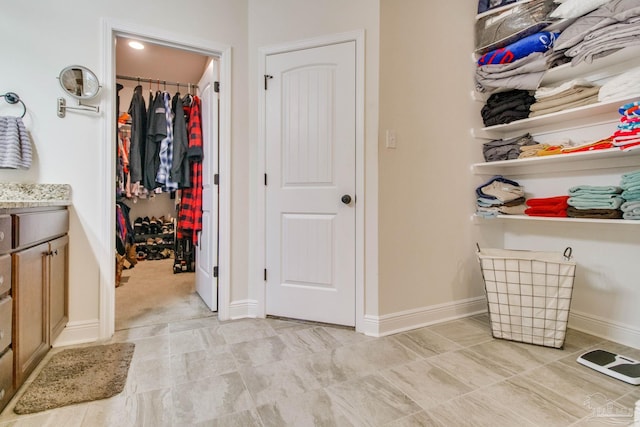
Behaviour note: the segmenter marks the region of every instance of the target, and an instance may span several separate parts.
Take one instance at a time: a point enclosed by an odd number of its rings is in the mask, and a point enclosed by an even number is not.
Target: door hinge
[[[264,184],[266,187],[267,183],[267,175],[265,172],[264,177]]]
[[[213,267],[213,277],[218,277],[218,266],[214,266],[216,267]]]
[[[265,267],[264,272],[264,281],[267,281],[267,270]]]
[[[216,81],[214,83],[214,92],[219,93],[220,91],[220,82]]]
[[[268,80],[273,78],[273,76],[271,75],[266,75],[265,73],[264,78],[264,89],[267,90],[267,84]]]
[[[219,185],[219,174],[215,174],[214,177],[214,185]]]

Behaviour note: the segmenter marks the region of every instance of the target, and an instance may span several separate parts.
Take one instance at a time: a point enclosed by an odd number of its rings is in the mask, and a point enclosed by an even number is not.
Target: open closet
[[[170,47],[118,37],[116,41],[116,84],[117,144],[115,180],[116,186],[116,262],[115,330],[210,316],[216,309],[216,278],[212,266],[217,265],[217,193],[211,191],[218,160],[217,131],[217,58]]]

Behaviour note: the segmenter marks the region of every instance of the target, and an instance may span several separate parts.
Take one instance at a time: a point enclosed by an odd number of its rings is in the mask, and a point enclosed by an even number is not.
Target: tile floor
[[[358,334],[349,329],[277,319],[248,319],[221,323],[216,316],[118,331],[111,341],[134,341],[136,347],[125,391],[116,397],[25,416],[17,416],[12,411],[15,398],[0,416],[0,426],[119,426],[426,426],[609,426],[616,422],[631,423],[634,404],[640,397],[640,388],[610,378],[575,363],[576,356],[588,348],[606,348],[640,360],[640,351],[570,330],[563,350],[553,349],[493,339],[490,335],[487,315],[480,315],[377,339]]]

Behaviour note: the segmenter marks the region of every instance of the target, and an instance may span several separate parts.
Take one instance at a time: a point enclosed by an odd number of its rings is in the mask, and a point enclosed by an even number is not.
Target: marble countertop
[[[67,184],[47,184],[13,183],[0,183],[0,209],[36,207],[57,206],[67,206],[71,205],[71,187]]]

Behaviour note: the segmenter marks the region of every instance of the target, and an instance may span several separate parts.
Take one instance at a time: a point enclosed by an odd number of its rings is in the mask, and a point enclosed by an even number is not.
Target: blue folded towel
[[[579,186],[575,186],[569,189],[569,196],[596,195],[600,195],[619,194],[622,192],[622,188],[617,186],[599,186],[581,185]]]
[[[567,200],[568,205],[572,206],[578,209],[618,209],[624,203],[624,199],[621,197],[612,195],[608,197],[603,196],[599,197],[592,196],[587,198],[583,197],[571,197]]]

